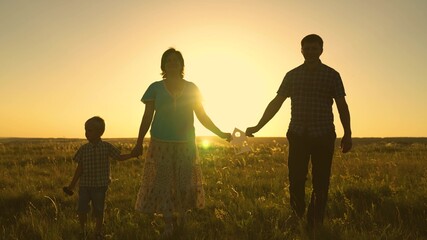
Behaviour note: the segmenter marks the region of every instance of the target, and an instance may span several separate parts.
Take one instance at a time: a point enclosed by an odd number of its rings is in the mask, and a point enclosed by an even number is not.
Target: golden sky
[[[317,33],[324,39],[324,52],[320,60],[338,71],[343,79],[352,120],[353,137],[427,137],[426,82],[427,34],[425,30],[427,1],[422,0],[402,1],[398,0],[358,1],[328,0],[324,1],[252,0],[226,0],[204,1],[197,0],[91,1],[16,1],[6,0],[0,3],[0,137],[84,137],[83,122],[96,114],[106,119],[107,127],[104,137],[136,137],[144,108],[140,98],[150,83],[160,79],[160,57],[167,48],[174,47],[182,52],[185,60],[185,78],[197,84],[202,92],[206,112],[222,130],[232,132],[235,126],[243,130],[257,123],[269,101],[274,97],[286,72],[301,64],[303,60],[300,50],[300,41],[306,34]],[[288,98],[278,114],[255,136],[285,136],[290,118],[290,102]],[[196,121],[196,135],[211,135],[211,134]],[[336,127],[338,136],[342,136],[342,127],[334,105]]]

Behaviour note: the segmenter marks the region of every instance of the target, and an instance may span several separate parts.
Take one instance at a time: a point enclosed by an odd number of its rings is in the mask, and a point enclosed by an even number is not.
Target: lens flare
[[[205,139],[203,140],[202,140],[201,144],[203,149],[208,149],[209,148],[211,143],[210,142],[209,140]]]

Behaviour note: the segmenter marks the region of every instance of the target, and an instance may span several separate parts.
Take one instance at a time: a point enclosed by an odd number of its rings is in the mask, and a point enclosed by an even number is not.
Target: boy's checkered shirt
[[[95,145],[91,143],[87,143],[80,147],[74,157],[74,161],[75,161],[82,166],[83,171],[79,181],[79,185],[87,187],[95,187],[108,186],[110,182],[110,158],[117,159],[120,155],[120,150],[119,150],[111,144],[107,142],[101,141]]]

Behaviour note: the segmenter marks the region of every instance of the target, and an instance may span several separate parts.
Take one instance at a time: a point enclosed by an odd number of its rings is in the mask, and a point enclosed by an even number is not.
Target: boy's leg
[[[86,232],[87,216],[88,211],[89,213],[89,207],[90,197],[89,192],[87,187],[79,187],[78,210],[77,208],[78,214],[78,216],[82,232],[83,233],[85,234]]]
[[[91,192],[92,197],[93,215],[94,215],[96,224],[95,229],[95,233],[96,235],[100,235],[102,234],[103,226],[105,203],[106,193],[108,187],[95,187],[93,188],[92,189],[92,194]]]
[[[95,228],[95,234],[100,235],[102,234],[103,226],[103,214],[95,216],[96,225]]]

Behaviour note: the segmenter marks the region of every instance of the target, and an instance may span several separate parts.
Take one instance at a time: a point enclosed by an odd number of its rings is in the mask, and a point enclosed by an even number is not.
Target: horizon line
[[[0,139],[85,139],[87,138],[81,137],[0,137]],[[364,139],[371,138],[379,139],[398,138],[427,138],[427,136],[422,137],[420,136],[400,136],[386,137],[370,136],[368,137],[352,137],[352,139],[357,139],[366,138]],[[101,139],[137,139],[137,137],[101,137]],[[249,137],[250,139],[255,138],[286,138],[286,136],[256,136],[252,137]],[[217,136],[211,135],[202,135],[200,136],[196,136],[196,138],[217,138],[221,139]],[[145,137],[145,139],[149,139],[152,137]],[[336,136],[337,140],[338,139],[342,137]]]

